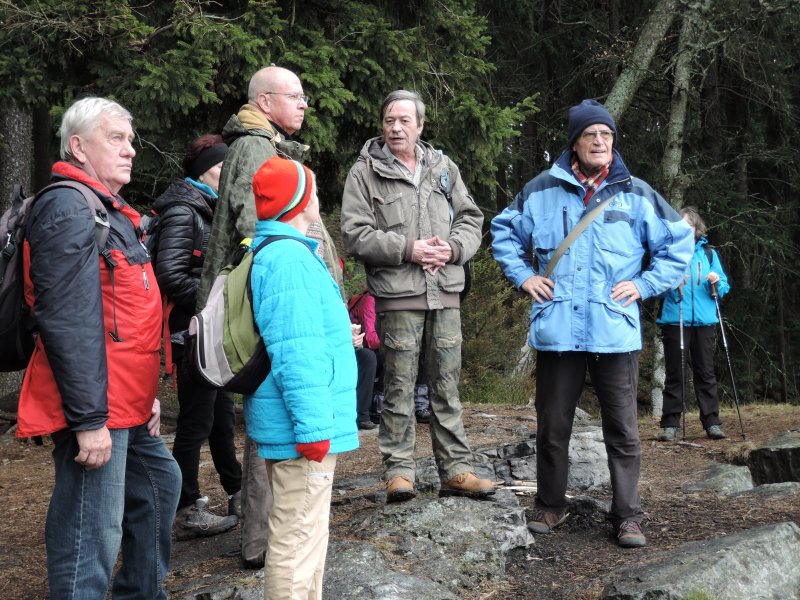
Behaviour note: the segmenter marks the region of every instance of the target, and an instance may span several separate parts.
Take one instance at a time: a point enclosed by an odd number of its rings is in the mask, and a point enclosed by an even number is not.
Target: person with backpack
[[[714,355],[716,344],[716,326],[719,322],[715,300],[711,292],[714,287],[718,297],[722,299],[731,289],[717,252],[709,246],[706,236],[707,228],[696,207],[685,207],[678,212],[693,230],[695,245],[693,256],[679,288],[668,292],[663,299],[660,315],[656,321],[661,327],[666,369],[662,414],[660,422],[662,429],[658,439],[662,441],[673,441],[677,439],[681,417],[685,404],[684,394],[689,387],[680,379],[688,374],[683,363],[687,358],[692,371],[695,394],[699,408],[701,424],[712,441],[726,438],[721,426],[716,376],[714,368]],[[681,350],[681,335],[683,335],[683,350]]]
[[[356,391],[357,369],[349,318],[338,286],[322,259],[316,254],[317,241],[307,236],[308,227],[320,218],[313,172],[297,161],[272,156],[259,169],[252,180],[257,220],[253,249],[272,236],[288,236],[292,239],[278,239],[254,255],[251,276],[253,314],[271,362],[269,375],[253,394],[243,397],[247,430],[266,466],[274,501],[268,519],[269,535],[264,572],[265,596],[273,600],[322,598],[322,584],[327,548],[331,493],[337,454],[359,447],[356,419]]]
[[[291,138],[301,129],[309,99],[304,93],[301,79],[289,69],[271,65],[256,72],[249,81],[248,101],[228,120],[221,133],[229,147],[220,181],[219,197],[214,215],[210,240],[197,295],[197,313],[205,308],[209,293],[219,273],[228,263],[243,239],[254,237],[256,218],[252,186],[253,175],[268,158],[278,155],[301,161],[309,147]],[[266,524],[271,502],[271,493],[262,461],[258,460],[255,446],[249,436],[245,439],[241,497],[241,558],[245,568],[263,568],[268,534]],[[338,282],[341,278],[335,247],[321,220],[312,226],[325,241],[317,250]]]
[[[165,344],[169,344],[166,363],[167,370],[177,378],[178,412],[173,454],[182,471],[182,486],[175,523],[176,539],[181,540],[215,535],[233,528],[237,523],[240,512],[241,466],[237,458],[234,436],[235,414],[232,394],[201,385],[191,377],[188,370],[184,336],[195,310],[197,292],[217,198],[220,173],[228,148],[220,135],[205,134],[190,142],[183,160],[183,178],[173,181],[153,205],[153,210],[158,216],[158,226],[151,233],[154,237],[155,271],[165,302]],[[221,484],[228,496],[228,515],[219,516],[206,510],[208,499],[200,493],[198,478],[201,446],[207,440]]]
[[[55,482],[45,526],[50,598],[105,598],[110,588],[113,597],[166,599],[163,583],[170,564],[172,525],[180,490],[181,472],[160,435],[160,406],[156,396],[160,371],[161,298],[157,281],[140,233],[140,216],[118,193],[130,181],[135,153],[131,113],[114,101],[96,97],[77,100],[64,112],[61,124],[61,160],[52,166],[53,182],[80,182],[101,200],[105,210],[93,214],[81,192],[65,187],[50,187],[32,203],[25,233],[27,282],[26,296],[38,329],[38,339],[23,380],[19,403],[17,437],[52,436]],[[106,222],[109,229],[103,248],[97,248],[96,222]],[[114,572],[120,548],[123,561]]]

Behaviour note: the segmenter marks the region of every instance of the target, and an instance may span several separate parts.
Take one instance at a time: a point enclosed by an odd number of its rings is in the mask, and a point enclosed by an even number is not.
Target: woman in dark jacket
[[[204,134],[189,144],[183,164],[185,179],[174,180],[154,204],[153,209],[159,217],[156,263],[156,274],[160,288],[165,297],[171,343],[173,372],[177,372],[177,384],[179,408],[173,454],[181,469],[183,482],[175,523],[177,540],[223,533],[237,524],[241,481],[241,466],[237,459],[234,441],[235,416],[232,397],[229,393],[208,389],[196,383],[187,372],[184,359],[184,334],[195,311],[196,296],[209,237],[221,170],[227,148],[220,135]],[[216,516],[205,509],[208,499],[200,495],[198,479],[200,449],[206,438],[222,485],[229,497],[228,516]]]

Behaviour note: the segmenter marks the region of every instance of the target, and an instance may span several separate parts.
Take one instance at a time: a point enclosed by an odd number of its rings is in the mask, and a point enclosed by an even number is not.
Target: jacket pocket
[[[531,337],[537,347],[548,348],[558,346],[572,346],[573,342],[571,338],[571,316],[568,312],[570,305],[570,298],[566,296],[555,296],[552,300],[542,303],[534,302],[531,314]]]
[[[383,342],[386,346],[394,350],[402,352],[416,350],[417,346],[416,340],[413,336],[401,337],[395,334],[397,333],[386,332]]]
[[[393,193],[383,197],[377,196],[373,197],[373,201],[379,227],[383,230],[392,230],[404,227],[406,226],[406,212],[404,204],[402,201],[403,193]]]

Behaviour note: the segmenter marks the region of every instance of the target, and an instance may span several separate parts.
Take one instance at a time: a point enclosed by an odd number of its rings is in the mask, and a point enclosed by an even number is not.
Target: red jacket
[[[374,297],[366,291],[351,298],[348,304],[348,308],[351,322],[362,326],[362,331],[365,335],[364,342],[367,348],[377,351],[380,345],[380,341],[375,326],[376,319],[375,304]]]
[[[77,431],[98,429],[104,425],[112,429],[142,425],[148,420],[157,391],[160,362],[161,303],[160,294],[149,256],[140,242],[139,215],[118,196],[114,196],[101,184],[73,165],[58,161],[53,168],[53,180],[74,179],[87,184],[96,192],[106,206],[110,230],[105,249],[110,261],[99,254],[94,236],[94,217],[78,191],[57,187],[38,198],[31,211],[26,231],[25,254],[26,298],[33,311],[39,333],[37,344],[25,375],[19,405],[17,437],[49,434],[65,428]],[[114,261],[113,273],[108,265]]]

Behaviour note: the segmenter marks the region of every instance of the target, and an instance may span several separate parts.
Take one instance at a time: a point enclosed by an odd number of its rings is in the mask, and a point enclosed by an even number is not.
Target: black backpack
[[[34,202],[47,191],[61,187],[73,188],[82,194],[94,216],[95,222],[95,239],[99,252],[103,253],[109,233],[109,223],[107,211],[99,197],[87,185],[74,181],[60,181],[47,186],[34,196],[25,197],[19,185],[14,186],[10,208],[0,217],[0,371],[17,371],[27,366],[35,345],[35,327],[24,297],[24,277],[23,254],[24,237],[27,219]]]

